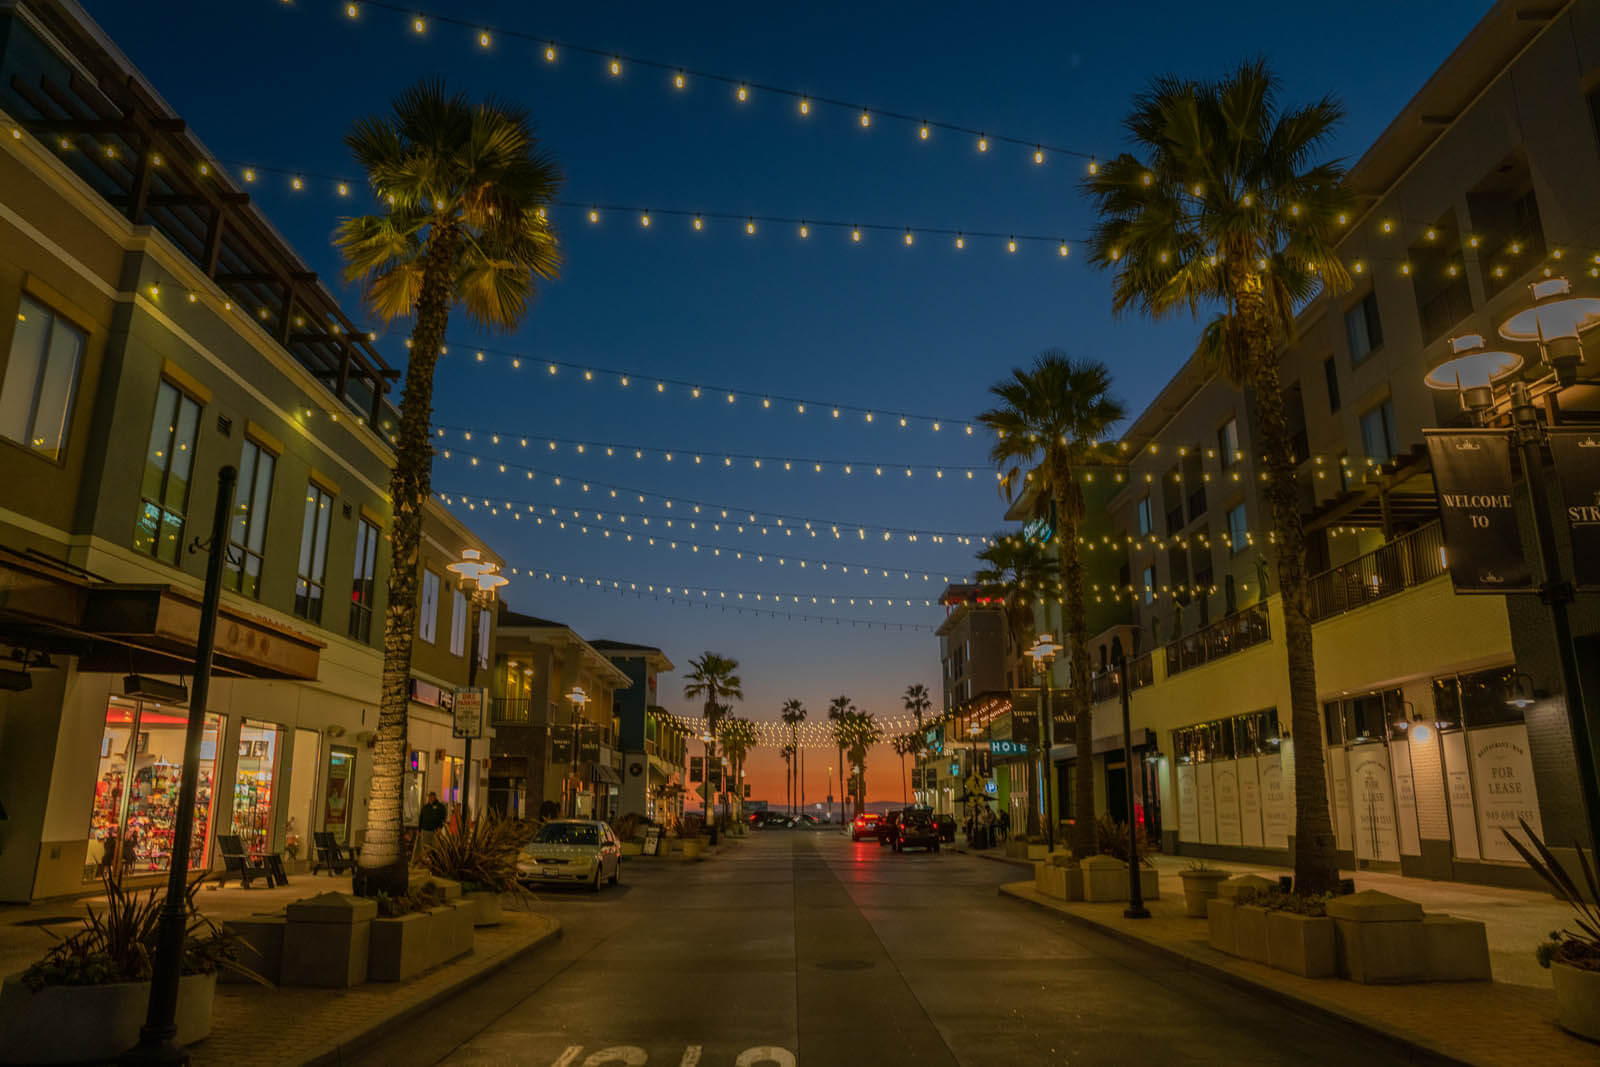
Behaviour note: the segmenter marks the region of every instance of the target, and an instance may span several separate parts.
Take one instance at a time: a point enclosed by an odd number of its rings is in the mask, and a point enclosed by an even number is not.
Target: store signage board
[[[1600,434],[1593,431],[1554,429],[1549,431],[1549,442],[1563,501],[1563,509],[1570,539],[1575,584],[1580,591],[1600,591]]]
[[[642,850],[642,854],[652,856],[659,855],[662,831],[660,826],[653,825],[646,828]]]
[[[1029,751],[1029,744],[1013,739],[994,739],[989,742],[989,749],[992,754],[998,756],[1020,756],[1027,755]]]
[[[1522,547],[1511,469],[1511,437],[1508,430],[1438,431],[1424,431],[1432,463],[1448,567],[1456,593],[1502,594],[1534,591],[1533,578]]]
[[[485,718],[486,690],[480,687],[456,689],[454,693],[453,722],[453,737],[458,738],[480,739],[484,736]]]

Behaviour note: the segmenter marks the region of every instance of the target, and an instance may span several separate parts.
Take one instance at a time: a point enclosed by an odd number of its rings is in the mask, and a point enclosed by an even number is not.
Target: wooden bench
[[[356,860],[353,854],[338,843],[331,831],[313,832],[313,858],[311,871],[313,875],[326,868],[336,875],[352,869],[356,866]]]
[[[272,888],[277,882],[268,860],[256,860],[246,850],[240,837],[236,835],[217,835],[217,841],[224,863],[225,871],[218,884],[225,884],[228,874],[237,875],[243,888],[249,889],[254,878],[265,879],[268,888]]]

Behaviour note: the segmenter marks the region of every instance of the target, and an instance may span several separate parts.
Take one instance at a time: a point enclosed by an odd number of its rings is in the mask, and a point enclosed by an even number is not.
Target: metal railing
[[[1238,612],[1166,646],[1167,676],[1171,676],[1271,640],[1267,611],[1258,605]]]
[[[1134,658],[1131,663],[1130,690],[1136,690],[1154,683],[1152,654],[1148,652]]]
[[[1441,528],[1438,522],[1432,522],[1406,534],[1356,559],[1312,577],[1309,583],[1308,609],[1312,621],[1321,620],[1373,602],[1441,576],[1447,572]]]
[[[1091,698],[1094,703],[1118,699],[1120,695],[1120,677],[1118,671],[1114,666],[1092,673],[1090,682]],[[1153,684],[1153,665],[1150,653],[1146,653],[1130,661],[1130,692],[1139,688]]]
[[[528,698],[509,698],[497,697],[491,699],[491,724],[525,724],[529,722],[532,701]]]

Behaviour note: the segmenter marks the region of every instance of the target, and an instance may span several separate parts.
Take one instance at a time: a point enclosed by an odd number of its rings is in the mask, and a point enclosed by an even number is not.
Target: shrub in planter
[[[524,845],[525,824],[500,818],[491,812],[475,819],[460,830],[442,827],[421,857],[422,866],[435,876],[462,882],[463,898],[473,905],[476,926],[496,925],[501,919],[501,894],[524,894],[518,879],[517,861]]]
[[[1236,895],[1235,902],[1239,907],[1238,915],[1253,914],[1258,907],[1266,912],[1266,962],[1273,967],[1306,977],[1328,977],[1337,974],[1337,939],[1333,920],[1326,916],[1325,909],[1330,894],[1301,895],[1279,889],[1265,890],[1244,888]]]
[[[1571,875],[1525,821],[1519,820],[1532,849],[1507,832],[1501,831],[1531,868],[1572,908],[1576,930],[1566,929],[1551,932],[1550,939],[1535,950],[1540,964],[1551,970],[1557,1001],[1557,1021],[1565,1030],[1600,1042],[1600,902],[1600,885],[1600,876],[1581,848],[1577,849],[1577,863],[1588,891],[1587,899]]]
[[[1188,917],[1207,918],[1206,900],[1217,897],[1220,885],[1228,876],[1227,872],[1196,861],[1187,866],[1180,874],[1184,892],[1185,912]]]
[[[136,1044],[145,1018],[165,890],[153,888],[142,894],[123,891],[120,868],[105,874],[106,905],[102,912],[89,905],[82,927],[58,941],[46,956],[0,986],[0,1058],[9,1063],[43,1063],[114,1059]],[[238,939],[198,913],[193,899],[203,875],[187,888],[188,914],[179,988],[178,1041],[186,1045],[209,1035],[211,1007],[218,970],[226,968],[268,984],[237,962]]]

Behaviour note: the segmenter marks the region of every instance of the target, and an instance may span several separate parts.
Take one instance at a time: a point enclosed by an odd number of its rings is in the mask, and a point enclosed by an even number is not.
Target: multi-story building
[[[601,639],[590,643],[628,676],[631,684],[616,694],[617,742],[622,759],[622,782],[619,797],[619,812],[647,813],[652,806],[650,788],[664,783],[657,779],[655,767],[650,758],[658,746],[650,712],[656,703],[658,673],[674,671],[674,665],[659,648],[612,640]]]
[[[1353,270],[1354,289],[1320,295],[1303,310],[1280,368],[1296,443],[1312,569],[1311,606],[1329,794],[1342,862],[1431,877],[1523,884],[1533,880],[1501,834],[1523,816],[1558,846],[1580,841],[1585,830],[1553,639],[1536,597],[1456,596],[1447,573],[1423,429],[1459,420],[1457,399],[1424,386],[1424,373],[1445,359],[1449,338],[1469,333],[1496,339],[1498,325],[1530,302],[1529,282],[1565,274],[1580,294],[1600,294],[1600,1],[1580,0],[1531,11],[1513,3],[1498,3],[1351,169],[1349,182],[1361,201],[1339,250]],[[1269,562],[1270,517],[1261,488],[1254,414],[1248,397],[1192,358],[1133,422],[1124,439],[1135,460],[1112,508],[1116,548],[1102,545],[1129,574],[1116,588],[1136,611],[1130,644],[1140,812],[1172,851],[1282,863],[1292,846],[1294,781],[1282,615]],[[1121,740],[1095,764],[1103,804],[1124,811]],[[1592,386],[1566,388],[1548,410],[1573,422],[1600,419]],[[1581,597],[1573,616],[1595,680],[1600,610]],[[1096,681],[1096,736],[1121,734],[1114,686]]]
[[[132,879],[155,879],[168,863],[205,567],[211,550],[227,552],[214,677],[205,714],[193,867],[217,865],[216,834],[238,834],[252,850],[288,853],[292,865],[308,858],[313,830],[360,839],[377,714],[388,551],[391,370],[344,311],[153,89],[74,4],[58,0],[0,2],[0,470],[0,799],[0,901],[78,893],[119,858]],[[465,683],[468,663],[460,641],[428,646],[438,615],[424,609],[409,745],[418,753],[460,763],[445,713],[424,708]],[[438,507],[427,509],[430,568],[469,545],[493,559],[486,546]],[[237,468],[224,545],[206,546],[224,465]],[[417,787],[448,789],[437,775]]]
[[[565,624],[509,611],[502,604],[495,636],[490,706],[494,730],[489,795],[491,807],[504,814],[526,817],[552,811],[563,815],[608,818],[620,813],[622,774],[616,693],[635,684],[627,672]]]

